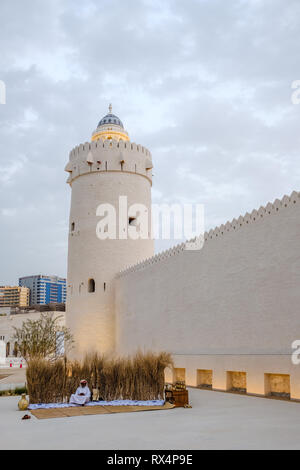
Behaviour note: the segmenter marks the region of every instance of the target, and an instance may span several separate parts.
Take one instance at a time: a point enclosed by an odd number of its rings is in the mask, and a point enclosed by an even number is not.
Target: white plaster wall
[[[6,347],[5,342],[4,340],[0,340],[0,364],[5,364],[6,360]]]
[[[151,264],[151,262],[122,275],[116,280],[117,344],[119,353],[131,353],[138,348],[170,351],[174,355],[176,367],[187,367],[187,383],[195,385],[196,369],[213,369],[214,374],[213,383],[214,388],[225,389],[226,370],[247,371],[250,393],[262,393],[264,373],[290,373],[294,397],[300,398],[300,366],[291,366],[291,343],[300,335],[300,204],[299,193],[293,193],[291,197],[267,206],[206,234],[205,245],[201,251],[184,251]]]
[[[96,235],[96,227],[101,218],[95,214],[99,204],[110,203],[118,210],[119,196],[127,196],[128,207],[135,203],[144,204],[149,210],[149,221],[151,216],[151,180],[146,169],[146,157],[149,158],[149,152],[137,150],[136,144],[131,150],[131,143],[126,143],[130,148],[121,152],[114,141],[112,147],[103,146],[101,141],[96,149],[95,144],[85,144],[85,148],[75,152],[70,161],[73,169],[71,174],[72,196],[71,200],[68,265],[66,320],[67,326],[71,328],[75,341],[74,356],[81,357],[86,352],[93,350],[101,352],[114,352],[115,346],[114,277],[120,269],[153,255],[153,240],[118,240],[100,240]],[[96,288],[94,293],[88,292],[88,280],[91,278],[95,280]],[[89,167],[86,161],[87,154],[95,163]],[[120,165],[120,159],[125,161],[122,172]],[[74,221],[76,230],[71,231],[71,225]],[[88,151],[89,145],[92,150]],[[80,168],[78,173],[78,164]],[[106,286],[104,291],[104,282]]]
[[[22,314],[0,315],[0,337],[4,336],[4,340],[5,344],[10,343],[10,354],[12,354],[14,346],[12,338],[14,333],[14,327],[20,328],[25,320],[38,320],[42,313],[51,314],[55,317],[61,317],[59,323],[60,325],[65,326],[65,312],[53,311],[55,312],[42,312],[35,311],[27,313]]]

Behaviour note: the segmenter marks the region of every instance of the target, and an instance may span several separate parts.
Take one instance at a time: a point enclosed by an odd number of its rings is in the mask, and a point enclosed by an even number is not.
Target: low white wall
[[[34,320],[38,319],[42,313],[53,314],[56,318],[57,316],[61,317],[60,323],[63,325],[65,324],[65,312],[56,311],[52,312],[44,312],[34,311],[32,312],[19,314],[15,314],[0,316],[0,338],[4,337],[5,344],[10,343],[10,355],[14,354],[13,353],[14,346],[12,338],[14,333],[14,327],[20,328],[25,320],[29,319]]]
[[[0,391],[4,391],[15,390],[17,388],[24,388],[26,386],[26,382],[24,381],[25,382],[15,383],[0,383]]]

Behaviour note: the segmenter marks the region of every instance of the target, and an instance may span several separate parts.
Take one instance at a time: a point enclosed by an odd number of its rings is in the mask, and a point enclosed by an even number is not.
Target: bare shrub
[[[24,320],[20,328],[14,327],[14,334],[12,339],[15,343],[15,350],[28,362],[33,359],[42,359],[46,358],[50,361],[56,361],[58,357],[63,355],[62,351],[66,352],[67,350],[71,349],[74,342],[70,329],[64,326],[60,325],[61,315],[56,316],[51,313],[42,313],[40,317],[34,320],[30,319]]]

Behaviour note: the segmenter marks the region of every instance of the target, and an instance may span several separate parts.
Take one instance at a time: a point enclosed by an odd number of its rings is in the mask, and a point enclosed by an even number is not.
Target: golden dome
[[[92,142],[100,139],[105,140],[116,139],[114,140],[121,141],[119,140],[129,141],[129,137],[127,132],[124,128],[122,122],[116,115],[112,114],[112,106],[110,103],[109,108],[109,113],[102,118],[99,123],[96,130],[92,133]]]

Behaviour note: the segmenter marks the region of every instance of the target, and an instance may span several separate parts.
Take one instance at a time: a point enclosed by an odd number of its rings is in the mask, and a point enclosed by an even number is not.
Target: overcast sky
[[[75,145],[89,140],[101,117],[106,114],[109,102],[113,103],[113,112],[120,117],[132,140],[151,149],[154,164],[153,201],[157,203],[193,202],[205,204],[206,230],[300,188],[300,107],[291,103],[292,82],[300,78],[300,0],[158,0],[49,0],[0,0],[0,79],[6,83],[6,105],[0,104],[0,284],[16,284],[19,276],[41,273],[66,276],[67,239],[70,191],[64,170],[69,152]]]

